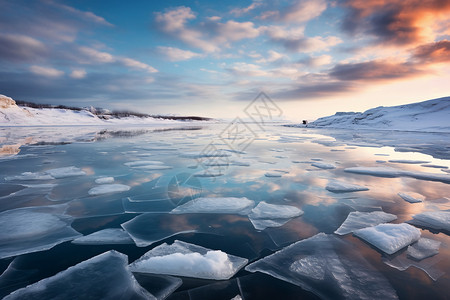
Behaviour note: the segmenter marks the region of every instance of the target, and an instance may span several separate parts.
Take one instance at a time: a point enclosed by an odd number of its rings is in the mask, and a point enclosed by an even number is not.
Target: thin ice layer
[[[190,201],[182,205],[177,207],[170,212],[173,214],[196,213],[214,213],[237,214],[247,214],[254,205],[254,201],[248,199],[244,197],[240,198],[230,197],[218,197],[214,198],[210,197],[206,198],[201,197]]]
[[[114,177],[100,177],[95,180],[95,183],[100,184],[110,184],[114,182]]]
[[[414,215],[412,221],[409,221],[410,224],[422,226],[439,230],[445,230],[450,233],[450,211],[429,211],[431,212],[426,212]]]
[[[101,230],[85,236],[79,237],[71,242],[75,244],[88,245],[93,245],[116,244],[134,244],[134,242],[128,234],[123,229],[117,228],[110,228]]]
[[[293,206],[287,205],[283,205],[271,204],[261,201],[256,207],[251,210],[249,217],[253,219],[280,219],[293,218],[302,215],[303,211]]]
[[[390,222],[397,219],[397,216],[381,211],[374,211],[372,212],[351,212],[348,216],[346,220],[342,224],[334,233],[339,235],[343,235],[354,232],[354,231],[365,228],[375,226],[379,224]]]
[[[81,236],[81,234],[76,231],[70,226],[73,219],[70,217],[62,214],[66,206],[60,205],[55,206],[26,208],[14,209],[0,213],[0,248],[0,259],[39,251],[47,250],[58,244],[69,241]]]
[[[171,246],[165,243],[152,249],[130,265],[130,269],[134,272],[143,273],[151,273],[200,278],[206,279],[223,280],[229,279],[247,263],[247,259],[231,255],[219,250],[213,250],[192,244],[176,240]]]
[[[359,191],[365,191],[369,190],[369,188],[362,186],[354,184],[347,183],[339,181],[333,180],[334,181],[330,181],[326,187],[326,190],[336,193],[354,192]]]
[[[439,253],[439,249],[441,244],[441,242],[435,240],[424,238],[420,238],[417,242],[407,247],[407,255],[417,260],[421,260],[435,255]]]
[[[362,239],[371,244],[382,251],[388,254],[392,254],[411,244],[419,239],[421,234],[420,230],[406,223],[400,224],[382,224],[372,227],[361,229],[354,232],[355,235]]]
[[[255,262],[244,268],[252,273],[258,271],[299,286],[306,290],[310,291],[324,299],[398,299],[395,291],[381,274],[367,263],[359,254],[355,253],[352,245],[331,235],[320,233],[310,238],[297,242]]]
[[[117,193],[126,191],[130,190],[130,186],[121,184],[105,184],[98,186],[91,189],[88,192],[89,195],[99,195],[113,193]]]
[[[4,298],[9,300],[16,299],[157,299],[140,286],[130,271],[127,265],[128,256],[112,250],[91,258],[55,275],[16,291]]]

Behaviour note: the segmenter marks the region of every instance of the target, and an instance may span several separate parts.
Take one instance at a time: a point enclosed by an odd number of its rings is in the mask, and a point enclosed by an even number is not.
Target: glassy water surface
[[[450,282],[449,218],[443,216],[446,227],[415,223],[421,237],[440,242],[437,254],[420,260],[411,257],[406,246],[392,254],[387,254],[373,244],[352,234],[339,235],[334,233],[352,212],[371,212],[382,211],[396,216],[392,224],[409,223],[415,215],[427,212],[449,212],[450,135],[444,134],[400,132],[348,131],[284,127],[275,125],[256,130],[253,138],[241,141],[223,133],[224,124],[143,128],[105,128],[77,127],[41,128],[0,128],[0,221],[2,228],[0,295],[4,296],[110,250],[115,250],[128,256],[128,263],[134,262],[147,252],[164,243],[171,244],[177,240],[247,259],[247,269],[243,265],[230,279],[220,280],[178,276],[182,281],[157,273],[133,273],[141,286],[160,298],[177,299],[230,299],[238,295],[243,299],[280,299],[355,298],[376,293],[376,289],[391,291],[390,297],[404,299],[446,299]],[[205,197],[217,199],[202,211],[183,211],[189,201]],[[264,218],[255,217],[250,209],[262,202],[287,210],[281,211],[270,206]],[[96,241],[78,242],[73,240],[106,229],[115,229]],[[225,209],[223,197],[246,198],[255,202],[249,206],[238,209],[244,202],[238,199]],[[397,194],[404,193],[422,202],[410,203]],[[361,191],[348,191],[349,184],[358,186]],[[285,247],[304,240],[293,248]],[[165,294],[161,291],[172,284]],[[400,234],[398,240],[408,239]],[[331,188],[337,181],[338,189]],[[178,207],[178,213],[169,213]]]

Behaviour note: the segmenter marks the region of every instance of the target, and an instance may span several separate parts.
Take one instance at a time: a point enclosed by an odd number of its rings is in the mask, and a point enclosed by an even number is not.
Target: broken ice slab
[[[250,272],[258,271],[299,286],[317,295],[323,299],[397,299],[396,293],[387,280],[357,253],[349,243],[334,236],[321,233],[309,238],[295,243],[280,250],[249,265],[245,269]]]
[[[418,226],[423,226],[429,228],[440,230],[444,230],[450,233],[450,211],[430,211],[428,212],[424,212],[413,216],[413,220],[407,222]]]
[[[42,172],[25,172],[20,175],[6,177],[5,180],[10,181],[16,181],[21,180],[25,181],[32,180],[49,180],[62,178],[78,176],[83,176],[87,174],[80,169],[71,165],[70,167],[66,167],[54,169],[47,170]]]
[[[0,235],[0,259],[39,251],[47,250],[58,244],[69,241],[81,236],[81,234],[76,231],[70,226],[73,219],[69,216],[63,215],[67,205],[56,205],[51,206],[13,209],[0,213],[0,228],[2,228]]]
[[[303,211],[294,206],[269,204],[263,201],[256,206],[256,207],[252,209],[248,216],[255,229],[259,230],[263,230],[269,227],[279,227],[287,223],[291,219],[299,216],[303,214]]]
[[[197,213],[213,213],[236,214],[247,214],[254,206],[255,202],[244,197],[240,198],[232,197],[202,197],[190,201],[173,209],[170,213],[174,214]]]
[[[277,178],[282,177],[282,174],[278,172],[266,172],[265,175],[265,177],[270,177]]]
[[[16,291],[4,298],[9,300],[16,299],[157,299],[138,284],[127,265],[128,261],[127,256],[116,251],[112,250],[91,258],[55,275]]]
[[[230,278],[244,266],[248,263],[248,259],[230,255],[220,250],[213,250],[196,245],[176,240],[171,246],[165,243],[152,249],[137,260],[129,265],[132,272],[145,273],[161,274],[217,280],[224,280]]]
[[[186,223],[183,216],[162,214],[145,213],[136,217],[131,220],[121,224],[122,228],[130,235],[138,247],[145,247],[169,237],[184,233],[191,233],[196,232],[200,225]]]
[[[219,299],[236,300],[243,298],[237,298],[240,292],[240,288],[238,282],[236,278],[228,280],[219,281],[197,287],[187,290],[189,300],[215,300]]]
[[[395,163],[412,164],[421,164],[430,163],[430,161],[416,160],[409,160],[401,159],[397,159],[395,160],[389,160],[390,163]]]
[[[398,195],[399,196],[404,200],[410,203],[418,203],[422,202],[424,197],[423,196],[417,196],[415,197],[409,194],[401,192],[399,192]],[[420,197],[420,199],[418,198]]]
[[[392,254],[411,244],[419,239],[421,234],[420,230],[410,225],[405,223],[399,224],[382,224],[372,227],[365,228],[357,230],[353,233],[357,236],[384,252],[388,254]]]
[[[86,245],[101,245],[110,244],[108,245],[115,244],[134,244],[134,242],[128,234],[123,229],[115,228],[107,228],[109,229],[104,229],[85,236],[79,237],[71,242],[75,244]]]
[[[89,195],[100,195],[104,194],[117,193],[124,192],[130,190],[130,186],[121,184],[105,184],[98,186],[91,189],[88,192]]]
[[[389,266],[399,270],[403,271],[407,269],[412,266],[422,270],[433,280],[435,281],[447,272],[447,270],[443,269],[441,262],[443,258],[438,255],[432,256],[419,261],[413,258],[410,258],[407,251],[406,251],[393,257],[389,256],[382,256],[382,261]]]
[[[281,219],[292,218],[297,217],[303,214],[303,211],[294,206],[286,205],[270,204],[262,201],[254,208],[253,208],[249,214],[249,217],[255,219]]]
[[[114,177],[100,177],[95,180],[95,183],[100,184],[109,184],[114,182]]]
[[[148,165],[164,165],[164,162],[158,161],[141,160],[137,161],[133,161],[125,163],[123,164],[129,167],[136,167]]]
[[[340,193],[352,192],[361,191],[365,191],[369,190],[369,188],[362,186],[354,184],[347,183],[339,181],[333,180],[334,181],[329,181],[329,182],[326,187],[326,190],[331,191],[329,192]]]
[[[450,183],[450,175],[438,173],[416,172],[410,171],[406,171],[398,169],[387,167],[353,167],[344,169],[345,172],[353,173],[358,174],[375,176],[380,177],[394,178],[401,177],[409,177],[421,180],[436,181],[446,183]]]
[[[344,223],[333,233],[340,235],[344,235],[355,231],[361,229],[378,225],[384,223],[390,222],[397,219],[397,216],[392,214],[386,213],[382,211],[374,211],[372,212],[351,212],[348,216]]]
[[[316,163],[312,163],[311,166],[313,166],[317,168],[324,169],[334,169],[337,167],[333,164],[318,162],[314,162]]]
[[[441,242],[435,240],[424,238],[420,238],[417,242],[407,247],[407,253],[408,257],[411,257],[417,260],[421,260],[435,255],[439,253],[439,248],[441,244]]]

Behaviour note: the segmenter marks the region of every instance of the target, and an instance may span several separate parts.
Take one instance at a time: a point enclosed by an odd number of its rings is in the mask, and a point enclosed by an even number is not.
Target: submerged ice
[[[72,241],[73,244],[91,245],[116,244],[134,244],[134,242],[131,238],[123,229],[117,228],[107,228],[109,229],[104,229],[85,236],[80,237]]]
[[[170,275],[208,279],[223,280],[230,278],[247,263],[247,259],[227,254],[219,250],[213,250],[192,244],[176,240],[171,246],[165,243],[152,249],[130,265],[130,269],[134,272],[145,273],[165,274]]]
[[[407,255],[417,260],[421,260],[435,255],[439,253],[439,249],[441,244],[441,242],[435,240],[424,238],[420,238],[417,242],[407,247]]]
[[[291,219],[299,216],[303,214],[303,211],[293,206],[288,205],[284,205],[270,204],[262,201],[254,208],[250,212],[248,216],[255,229],[259,230],[263,230],[269,227],[278,227],[283,225]]]

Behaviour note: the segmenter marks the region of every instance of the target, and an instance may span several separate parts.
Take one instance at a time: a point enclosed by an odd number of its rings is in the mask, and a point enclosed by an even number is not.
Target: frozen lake
[[[32,294],[41,299],[48,299],[50,294],[70,297],[70,288],[57,283],[71,280],[76,285],[78,297],[104,295],[90,286],[95,285],[111,291],[110,298],[116,298],[123,283],[124,299],[144,298],[173,299],[231,299],[239,294],[242,299],[357,299],[361,298],[394,299],[446,299],[450,282],[450,134],[428,133],[336,130],[286,127],[270,124],[262,128],[252,123],[240,130],[228,130],[227,124],[188,125],[186,126],[105,128],[101,127],[0,127],[0,273],[0,297],[44,279],[51,283],[45,291],[39,290],[41,282],[11,294],[12,299],[23,299]],[[84,271],[89,274],[88,279],[76,274]],[[105,275],[117,272],[113,279]],[[70,270],[53,276],[73,266]]]

